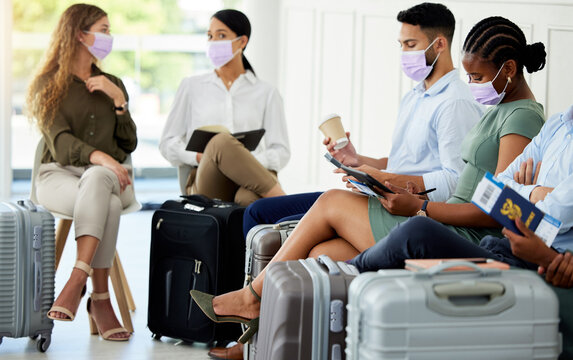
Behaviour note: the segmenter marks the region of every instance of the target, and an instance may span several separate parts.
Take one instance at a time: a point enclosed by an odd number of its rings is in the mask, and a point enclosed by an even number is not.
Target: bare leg
[[[329,256],[332,260],[337,261],[344,261],[349,260],[361,253],[344,239],[340,238],[329,240],[321,243],[312,248],[310,252],[308,257],[315,258],[321,255],[325,255]]]
[[[294,260],[308,257],[311,250],[317,245],[330,239],[343,238],[355,249],[346,254],[339,253],[341,257],[352,257],[356,251],[361,252],[374,245],[374,240],[370,227],[368,217],[368,197],[343,190],[332,190],[323,194],[301,220],[291,235],[270,262]],[[240,290],[214,297],[213,304],[215,313],[221,315],[236,315],[248,318],[258,317],[260,310],[260,304],[246,287]],[[252,284],[254,290],[261,295],[266,268],[257,277]]]
[[[122,327],[114,312],[110,299],[109,298],[103,300],[91,301],[90,311],[102,333],[110,329],[114,329]],[[92,282],[93,288],[93,292],[99,294],[109,292],[108,282],[110,268],[103,268],[101,269],[93,269]],[[126,338],[130,337],[130,332],[122,332],[111,335],[110,338]]]
[[[83,288],[86,283],[88,275],[83,271],[74,267],[69,279],[63,289],[54,303],[55,306],[61,306],[71,311],[75,314],[81,300],[81,293]],[[77,237],[77,260],[82,261],[89,265],[91,263],[99,242],[97,238],[88,235]],[[68,317],[68,316],[58,311],[51,311],[50,316],[63,319]]]

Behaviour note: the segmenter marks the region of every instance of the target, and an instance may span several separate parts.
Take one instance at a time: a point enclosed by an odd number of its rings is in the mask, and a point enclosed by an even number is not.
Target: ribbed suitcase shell
[[[36,207],[31,201],[20,201],[16,204],[5,202],[0,203],[0,343],[3,337],[11,337],[16,338],[29,336],[34,338],[40,336],[37,345],[39,351],[44,351],[50,346],[53,323],[46,315],[54,300],[54,278],[55,274],[54,261],[54,219],[52,215],[41,207]]]
[[[244,285],[247,286],[268,264],[297,225],[299,220],[287,221],[277,224],[259,224],[250,229],[246,238],[245,265],[245,281]],[[255,358],[258,335],[256,333],[244,347],[244,360],[252,360]]]
[[[313,258],[302,260],[272,263],[267,271],[263,291],[256,356],[256,360],[294,360],[335,360],[344,359],[344,350],[347,291],[351,281],[358,273],[354,267],[342,262],[335,263],[326,256],[321,256],[318,260]]]
[[[358,276],[351,285],[349,291],[347,339],[347,359],[513,359],[556,359],[561,350],[561,339],[558,330],[558,302],[554,293],[536,273],[526,270],[513,270],[481,269],[470,263],[465,262],[461,264],[477,268],[472,272],[440,272],[445,268],[460,263],[444,264],[416,274],[406,270],[393,270],[365,273]],[[494,296],[495,290],[502,294]]]

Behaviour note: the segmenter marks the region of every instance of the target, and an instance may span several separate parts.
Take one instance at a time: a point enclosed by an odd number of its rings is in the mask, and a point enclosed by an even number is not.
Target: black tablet
[[[187,151],[203,152],[211,138],[218,133],[199,129],[195,129],[186,147]],[[255,150],[265,132],[265,129],[258,129],[249,131],[233,133],[231,135],[238,139],[249,151]]]
[[[333,157],[330,153],[325,153],[325,158],[337,167],[342,169],[349,175],[353,176],[355,178],[360,182],[366,185],[375,192],[380,193],[376,188],[380,189],[388,193],[394,193],[390,189],[368,174],[364,172],[347,166],[343,164]]]

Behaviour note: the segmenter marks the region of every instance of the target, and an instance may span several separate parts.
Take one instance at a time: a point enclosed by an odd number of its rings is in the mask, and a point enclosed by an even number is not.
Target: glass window
[[[242,0],[100,0],[87,2],[99,6],[108,13],[114,38],[114,49],[102,64],[103,70],[120,77],[126,86],[130,97],[130,110],[138,128],[139,145],[133,155],[134,165],[138,168],[172,168],[159,152],[158,142],[174,96],[180,82],[184,77],[205,72],[212,69],[205,55],[206,34],[211,14],[222,8],[240,8]],[[16,179],[21,174],[28,177],[33,161],[33,154],[40,134],[25,116],[25,99],[27,87],[50,40],[50,36],[62,12],[77,0],[13,0],[13,73],[12,164]]]

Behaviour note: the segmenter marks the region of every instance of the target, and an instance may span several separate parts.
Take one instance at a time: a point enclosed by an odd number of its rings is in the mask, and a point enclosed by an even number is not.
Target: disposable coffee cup
[[[324,117],[323,122],[319,125],[319,129],[321,130],[325,137],[329,137],[331,140],[336,142],[334,149],[338,150],[346,146],[349,142],[342,124],[340,115],[335,114],[331,114]]]

